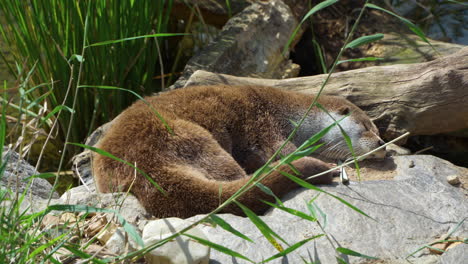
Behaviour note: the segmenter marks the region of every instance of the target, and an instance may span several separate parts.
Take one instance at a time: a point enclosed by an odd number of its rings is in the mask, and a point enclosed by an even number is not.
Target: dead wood
[[[392,139],[408,131],[413,135],[431,135],[456,131],[468,128],[468,46],[455,54],[424,63],[378,66],[341,72],[333,74],[323,93],[334,95],[339,95],[345,97],[366,111],[375,122],[385,139]],[[202,71],[196,71],[187,82],[185,86],[218,84],[241,85],[245,84],[266,85],[306,93],[317,93],[326,76],[322,74],[315,76],[280,80],[239,77]]]

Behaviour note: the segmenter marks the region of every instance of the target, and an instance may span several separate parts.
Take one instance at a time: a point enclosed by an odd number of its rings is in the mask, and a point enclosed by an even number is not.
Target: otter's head
[[[338,125],[334,126],[320,141],[325,144],[318,150],[319,154],[328,158],[335,159],[344,160],[352,157],[351,152],[344,138],[340,128],[341,127],[351,139],[354,155],[359,156],[383,145],[383,141],[379,136],[379,132],[377,128],[364,111],[363,111],[347,100],[339,97],[329,96],[323,96],[318,101],[329,113],[328,115],[324,110],[317,109],[311,113],[304,123],[304,130],[300,129],[299,135],[305,132],[310,136],[329,126],[335,122],[341,120]],[[381,158],[385,157],[386,152],[384,149],[376,152],[366,158]]]

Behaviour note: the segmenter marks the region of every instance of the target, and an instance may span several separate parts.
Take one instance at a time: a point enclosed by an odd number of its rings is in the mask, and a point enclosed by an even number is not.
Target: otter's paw
[[[310,157],[304,157],[300,159],[293,162],[292,165],[301,173],[303,178],[306,178],[314,175],[334,168],[337,164],[323,162],[323,161]],[[315,184],[324,184],[331,183],[333,177],[338,177],[340,173],[339,169],[335,169],[323,175],[310,179],[309,182]]]

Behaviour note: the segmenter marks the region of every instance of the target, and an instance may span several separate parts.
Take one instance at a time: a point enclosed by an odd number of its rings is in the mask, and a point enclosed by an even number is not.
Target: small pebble
[[[456,175],[449,175],[451,176],[447,176],[447,182],[450,184],[455,186],[456,185],[460,184],[460,180],[458,176]]]

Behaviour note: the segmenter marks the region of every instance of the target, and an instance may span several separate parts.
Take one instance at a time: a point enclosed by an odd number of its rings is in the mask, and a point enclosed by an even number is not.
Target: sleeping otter
[[[234,193],[249,180],[249,175],[262,166],[284,142],[294,128],[293,121],[299,121],[315,97],[268,87],[252,86],[217,86],[191,87],[144,98],[164,119],[173,132],[169,132],[165,125],[145,103],[140,100],[121,113],[113,122],[112,126],[98,144],[99,148],[133,164],[152,178],[167,194],[160,193],[141,173],[136,175],[133,168],[115,160],[100,155],[94,154],[93,173],[100,192],[126,191],[132,184],[131,191],[148,211],[157,217],[177,216],[183,218],[210,212]],[[348,101],[338,97],[322,96],[317,100],[337,120],[349,114],[340,124],[350,137],[356,155],[363,154],[383,144],[375,126],[364,112]],[[314,107],[291,142],[287,143],[281,154],[286,155],[292,152],[306,140],[334,122],[332,118],[321,110]],[[322,140],[326,144],[318,150],[322,156],[336,159],[344,159],[352,156],[338,127],[334,127]],[[262,184],[270,188],[276,195],[280,196],[299,186],[276,170],[263,180]],[[236,200],[258,213],[263,213],[269,206],[258,200],[272,200],[269,196],[255,186]],[[311,157],[304,157],[291,163],[304,178],[329,169],[332,165]],[[311,180],[314,184],[331,182],[333,172]],[[243,213],[236,205],[230,205],[221,211],[237,214]],[[291,174],[295,174],[289,165],[284,165],[278,169]]]

